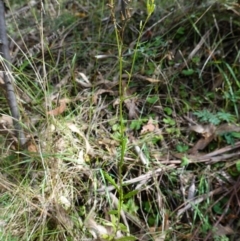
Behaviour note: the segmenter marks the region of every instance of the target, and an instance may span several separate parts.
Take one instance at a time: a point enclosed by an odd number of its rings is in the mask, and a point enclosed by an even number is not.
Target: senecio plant
[[[123,106],[125,98],[126,98],[124,93],[129,84],[132,77],[136,59],[137,55],[137,50],[139,46],[141,38],[144,32],[145,27],[147,23],[154,11],[155,7],[154,0],[147,0],[146,6],[147,10],[147,17],[144,22],[141,21],[139,25],[140,29],[139,33],[134,50],[133,56],[133,60],[131,66],[130,72],[126,72],[128,76],[128,81],[126,87],[123,88],[122,78],[123,72],[123,55],[122,57],[123,49],[123,40],[121,37],[117,24],[115,13],[116,12],[112,11],[112,18],[114,22],[116,40],[118,48],[119,71],[119,92],[120,100],[119,104],[120,134],[120,141],[121,145],[120,156],[118,163],[118,178],[117,190],[119,194],[119,203],[117,212],[118,214],[118,220],[120,220],[120,215],[123,205],[124,196],[123,191],[123,185],[122,170],[124,162],[124,158],[127,146],[127,141],[128,143],[127,137],[125,131],[125,126],[126,122],[124,121],[123,110]],[[114,6],[114,1],[112,0],[110,2],[110,6]],[[122,32],[124,31],[124,25],[123,23]],[[123,1],[122,4],[126,4]]]

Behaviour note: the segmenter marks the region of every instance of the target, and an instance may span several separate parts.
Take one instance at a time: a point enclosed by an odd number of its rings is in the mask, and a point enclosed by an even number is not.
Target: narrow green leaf
[[[118,186],[114,180],[107,172],[103,171],[104,176],[118,191]]]
[[[164,111],[167,115],[172,115],[172,111],[173,112],[171,108],[167,107],[166,108],[165,106]]]
[[[147,102],[151,104],[154,104],[158,101],[159,97],[155,95],[156,96],[150,97],[147,98]]]
[[[219,201],[218,203],[216,203],[213,207],[214,212],[220,215],[223,213],[223,210]]]
[[[117,210],[110,210],[108,213],[108,214],[117,215],[119,211]]]
[[[192,69],[187,69],[189,70],[184,70],[183,69],[182,74],[186,76],[190,76],[194,74],[196,72]]]
[[[231,133],[234,138],[240,139],[240,133],[238,132],[233,132]]]
[[[132,120],[131,125],[130,123],[130,128],[133,130],[139,130],[141,128],[142,122],[141,120]]]
[[[134,190],[129,192],[125,195],[124,194],[124,199],[128,199],[134,196],[138,193],[138,190]]]
[[[187,166],[189,164],[189,160],[185,155],[183,158],[182,156],[182,161],[181,166]]]
[[[183,153],[187,151],[188,151],[189,147],[186,145],[182,144],[178,144],[176,147],[176,149],[179,153]]]

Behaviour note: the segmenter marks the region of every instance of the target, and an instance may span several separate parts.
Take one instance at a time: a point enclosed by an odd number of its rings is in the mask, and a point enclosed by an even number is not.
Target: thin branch
[[[11,65],[11,60],[9,52],[8,41],[7,37],[6,28],[5,15],[4,4],[2,0],[0,0],[0,57],[0,61],[5,71],[4,72],[4,87],[6,91],[6,96],[13,119],[16,135],[18,138],[20,147],[23,147],[26,141],[26,139],[21,125],[19,121],[20,117],[19,112],[17,101],[14,89],[12,84]]]

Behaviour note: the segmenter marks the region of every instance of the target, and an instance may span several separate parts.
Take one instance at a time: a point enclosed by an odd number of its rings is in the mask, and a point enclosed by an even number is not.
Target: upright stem
[[[4,5],[3,0],[0,0],[0,56],[1,62],[4,70],[4,79],[6,94],[6,96],[9,106],[13,119],[13,123],[15,128],[16,136],[17,136],[19,141],[20,147],[23,147],[26,141],[26,140],[22,127],[19,122],[20,116],[16,97],[14,89],[12,84],[11,65],[11,60],[9,52],[8,42],[6,30],[5,13]]]

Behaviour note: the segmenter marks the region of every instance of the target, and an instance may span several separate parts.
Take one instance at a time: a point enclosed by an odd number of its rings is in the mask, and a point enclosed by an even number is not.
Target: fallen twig
[[[16,136],[17,136],[19,141],[20,147],[24,146],[26,142],[26,139],[24,134],[23,129],[19,122],[20,117],[19,112],[17,101],[14,89],[12,84],[11,65],[11,60],[9,52],[7,35],[6,33],[5,12],[4,8],[4,4],[2,0],[0,0],[0,42],[1,62],[4,69],[5,69],[4,74],[4,87],[6,91],[6,95],[11,112],[13,119],[13,123],[15,128]]]

